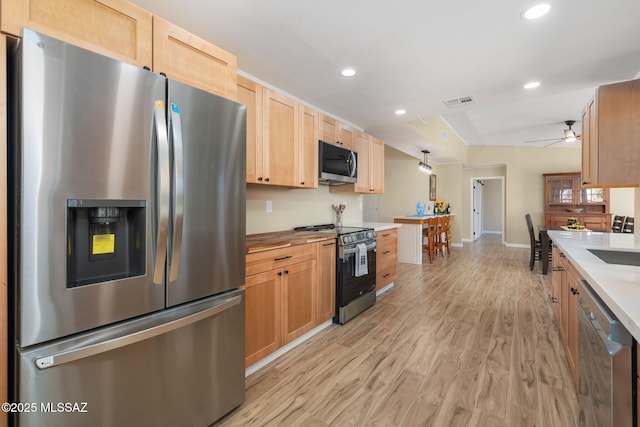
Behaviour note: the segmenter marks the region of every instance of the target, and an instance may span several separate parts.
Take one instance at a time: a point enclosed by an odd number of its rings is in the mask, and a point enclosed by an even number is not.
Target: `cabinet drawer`
[[[312,244],[305,244],[296,246],[253,253],[246,256],[246,276],[248,276],[309,260],[316,259],[315,246]]]
[[[376,278],[376,289],[379,289],[394,281],[397,277],[398,272],[397,269],[397,264],[393,264],[381,269],[377,269]]]
[[[397,228],[392,229],[380,231],[377,235],[377,245],[380,246],[393,242],[397,242],[397,238],[398,232]]]

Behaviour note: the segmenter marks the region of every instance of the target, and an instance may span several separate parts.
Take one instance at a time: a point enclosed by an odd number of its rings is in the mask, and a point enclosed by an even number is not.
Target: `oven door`
[[[360,296],[375,289],[376,283],[376,258],[375,241],[367,252],[367,268],[368,274],[356,278],[356,252],[350,253],[346,250],[344,255],[340,256],[337,261],[337,291],[336,300],[338,307],[343,307]]]

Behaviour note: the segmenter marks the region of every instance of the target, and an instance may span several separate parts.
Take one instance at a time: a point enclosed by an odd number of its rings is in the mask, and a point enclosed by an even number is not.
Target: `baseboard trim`
[[[509,247],[518,248],[522,248],[529,249],[530,247],[530,245],[522,244],[509,243],[505,243],[506,246]]]

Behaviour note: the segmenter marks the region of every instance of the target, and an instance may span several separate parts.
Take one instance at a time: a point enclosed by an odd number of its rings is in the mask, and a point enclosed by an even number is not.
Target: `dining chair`
[[[624,223],[622,227],[622,232],[625,233],[634,233],[634,218],[632,217],[626,217],[624,221]]]
[[[612,232],[614,233],[618,233],[622,232],[622,229],[625,218],[625,216],[623,216],[615,215],[613,219],[612,226]]]
[[[530,261],[529,266],[532,271],[534,266],[535,260],[540,260],[541,246],[541,242],[535,238],[535,234],[530,214],[528,212],[525,216],[526,221],[529,234],[530,242],[530,247],[531,251],[530,256]]]

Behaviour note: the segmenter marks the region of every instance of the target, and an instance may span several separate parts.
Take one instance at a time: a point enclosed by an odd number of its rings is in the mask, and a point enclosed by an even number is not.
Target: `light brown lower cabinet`
[[[248,254],[246,266],[247,274],[245,285],[246,297],[245,324],[245,367],[251,366],[288,343],[310,331],[316,326],[333,317],[335,302],[335,240],[325,241]]]
[[[569,364],[576,388],[578,384],[578,303],[579,296],[578,283],[581,277],[576,269],[558,248],[553,246],[552,269],[552,294],[551,298],[553,310],[557,321]]]
[[[382,230],[377,233],[376,246],[376,291],[396,280],[398,275],[398,230],[395,228],[388,230]]]

